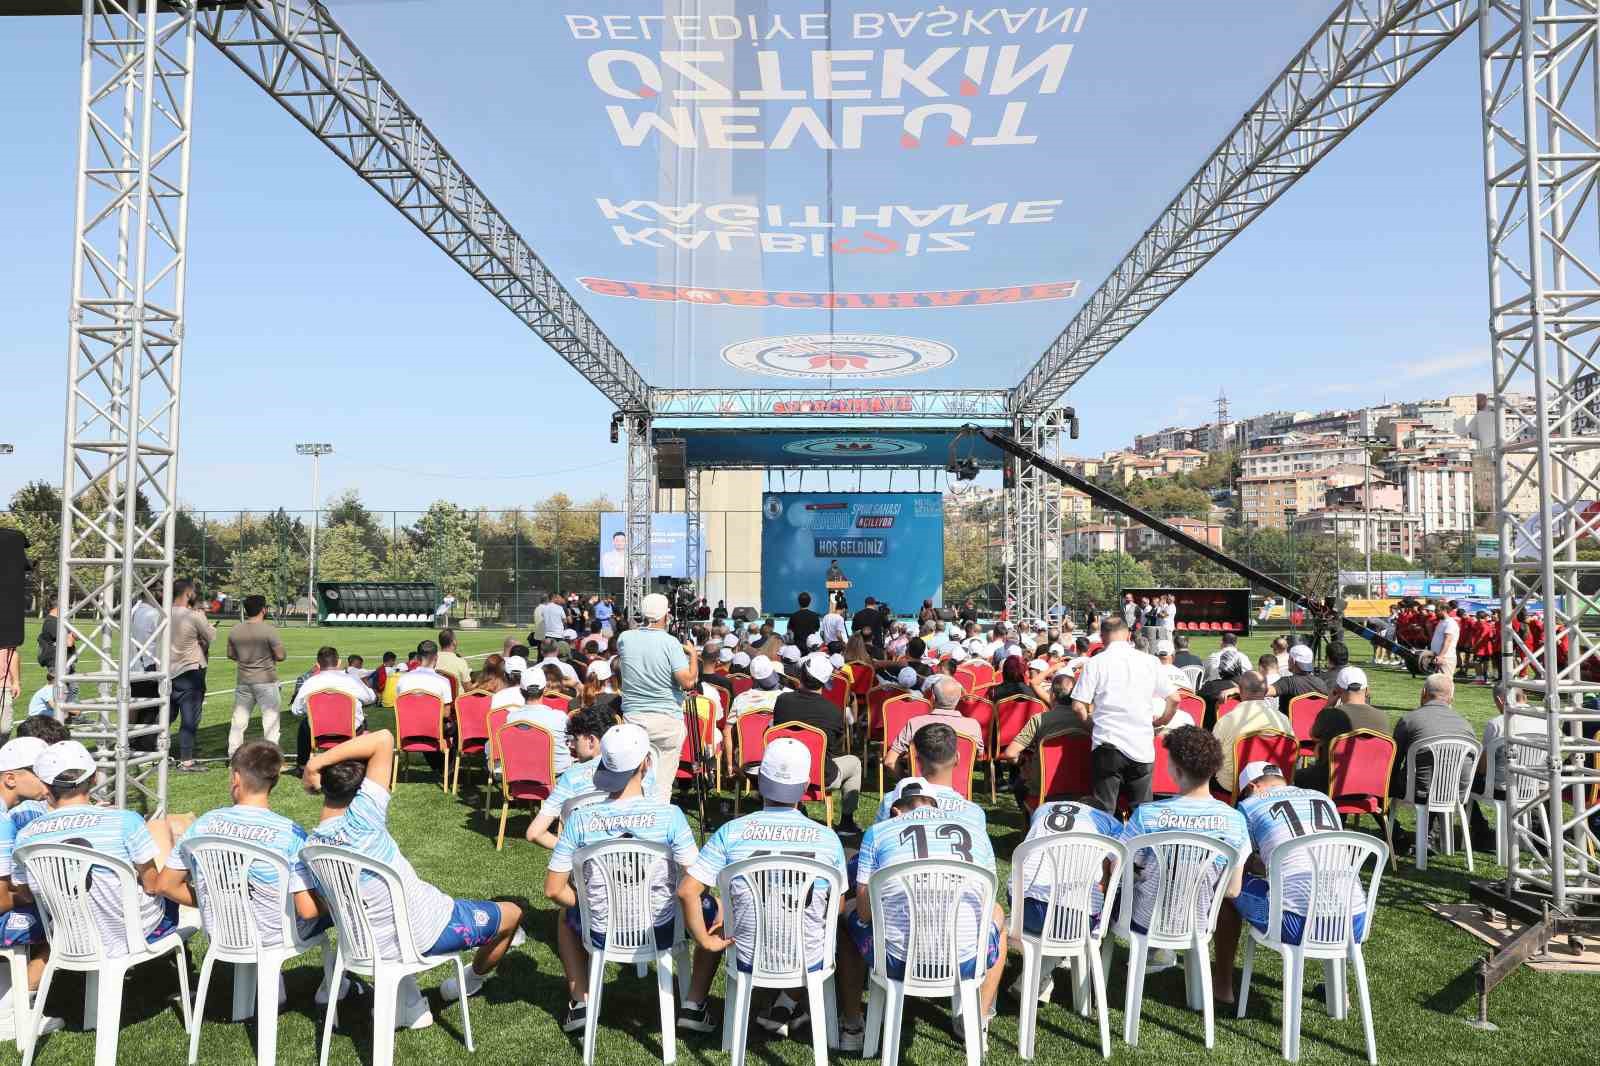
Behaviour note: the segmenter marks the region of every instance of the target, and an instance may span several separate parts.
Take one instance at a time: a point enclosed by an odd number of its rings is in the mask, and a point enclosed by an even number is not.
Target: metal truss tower
[[[1064,606],[1066,561],[1063,539],[1063,487],[1046,479],[1042,484],[1039,498],[1040,516],[1040,530],[1041,600],[1044,610],[1035,617],[1049,620],[1049,610],[1059,604]],[[1058,464],[1062,458],[1062,439],[1068,420],[1066,411],[1055,407],[1042,417],[1041,447],[1052,450]]]
[[[704,558],[702,543],[701,497],[701,469],[697,467],[688,467],[685,472],[686,551],[688,580],[694,583],[697,597],[709,597],[705,587]]]
[[[1546,639],[1535,643],[1507,628],[1501,667],[1531,698],[1521,713],[1538,720],[1539,734],[1518,746],[1510,771],[1537,791],[1530,803],[1517,803],[1507,893],[1545,897],[1559,914],[1600,901],[1600,862],[1589,818],[1596,811],[1597,743],[1583,736],[1600,715],[1582,704],[1600,685],[1584,680],[1579,667],[1596,651],[1597,635],[1580,623],[1597,608],[1594,594],[1581,591],[1580,582],[1596,565],[1577,559],[1578,548],[1600,529],[1596,460],[1600,458],[1600,394],[1594,387],[1600,372],[1600,202],[1600,58],[1600,11],[1595,0],[1481,0],[1480,35],[1490,300],[1503,617],[1542,604]],[[1527,485],[1536,488],[1544,512],[1519,524],[1511,502]],[[1532,407],[1514,405],[1513,393],[1532,394]],[[1571,644],[1562,656],[1558,634]]]
[[[641,414],[627,419],[627,462],[624,505],[627,541],[627,569],[624,578],[624,611],[637,621],[642,600],[649,590],[651,555],[651,518],[657,495],[655,458],[650,419]]]
[[[1043,617],[1046,608],[1045,559],[1042,518],[1048,487],[1043,474],[1029,464],[1014,464],[1015,474],[1009,495],[1005,533],[1008,542],[1007,603],[1013,618],[1032,621]],[[1042,446],[1046,431],[1044,419],[1016,419],[1013,428],[1013,436],[1026,446],[1036,450]]]
[[[59,576],[61,636],[55,665],[57,706],[79,715],[73,733],[92,747],[105,775],[101,795],[124,807],[135,790],[158,812],[166,808],[167,701],[174,529],[195,29],[192,5],[168,0],[85,0],[82,15],[81,97]],[[159,607],[159,619],[148,633],[134,634],[133,608],[142,598]],[[133,741],[149,738],[153,751],[135,750]]]

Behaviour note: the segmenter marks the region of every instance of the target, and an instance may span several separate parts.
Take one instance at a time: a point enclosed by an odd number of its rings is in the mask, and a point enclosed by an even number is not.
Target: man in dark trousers
[[[810,609],[811,593],[802,591],[797,597],[798,609],[790,615],[786,632],[788,643],[792,643],[804,651],[807,646],[807,639],[811,634],[819,631],[821,623],[820,615]]]
[[[860,837],[861,831],[854,819],[862,782],[861,760],[846,749],[846,728],[842,710],[823,695],[822,689],[833,676],[834,669],[826,654],[815,653],[802,660],[798,678],[801,688],[780,695],[773,706],[773,725],[780,725],[790,722],[799,722],[821,729],[827,736],[827,756],[824,777],[830,791],[839,790],[841,819],[836,831],[842,837]]]
[[[869,596],[865,598],[863,608],[856,612],[852,619],[851,626],[852,633],[861,633],[869,645],[874,643],[874,636],[881,624],[881,615],[874,597]]]

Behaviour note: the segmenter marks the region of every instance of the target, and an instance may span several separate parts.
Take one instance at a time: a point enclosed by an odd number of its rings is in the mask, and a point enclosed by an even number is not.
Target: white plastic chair
[[[1019,1056],[1025,1060],[1034,1058],[1040,988],[1046,959],[1064,959],[1073,963],[1075,999],[1080,1011],[1088,1007],[1084,992],[1085,975],[1091,978],[1103,1056],[1110,1058],[1110,1036],[1104,972],[1101,956],[1102,944],[1128,853],[1119,841],[1094,834],[1061,834],[1024,842],[1013,854],[1011,872],[1011,938],[1023,948],[1023,985],[1019,1022]],[[1039,935],[1026,932],[1023,902],[1030,885],[1041,883],[1050,885],[1044,921]],[[1106,886],[1101,927],[1094,925],[1093,895],[1103,882]]]
[[[846,886],[842,872],[818,860],[786,855],[749,858],[726,866],[717,877],[717,890],[724,909],[724,933],[735,928],[732,910],[736,882],[746,891],[740,903],[754,910],[752,925],[754,933],[748,972],[738,964],[738,945],[723,953],[727,968],[722,1050],[731,1051],[731,1066],[744,1066],[752,993],[754,988],[789,989],[804,985],[808,993],[814,1066],[827,1066],[829,1042],[837,1044],[836,1004],[833,989],[838,906]],[[807,951],[808,931],[821,932],[820,968],[808,968],[818,958]],[[819,931],[810,915],[818,907],[823,917]],[[819,880],[829,887],[821,893],[815,889]]]
[[[392,867],[351,850],[333,845],[309,844],[301,852],[331,910],[338,935],[334,968],[329,977],[329,1002],[325,1017],[320,1064],[326,1066],[338,1008],[337,992],[347,972],[369,977],[374,989],[372,1048],[373,1066],[393,1066],[398,993],[403,979],[441,966],[454,965],[459,988],[467,988],[462,954],[424,956],[414,947],[410,919],[398,874]],[[383,959],[361,885],[375,878],[389,894],[399,957]],[[461,998],[464,1043],[469,1052],[475,1052],[468,997]]]
[[[1538,817],[1543,828],[1543,840],[1549,840],[1548,812],[1542,803],[1538,803],[1539,791],[1537,779],[1514,771],[1519,768],[1529,770],[1541,769],[1545,758],[1544,737],[1534,734],[1515,734],[1511,737],[1497,736],[1482,749],[1483,789],[1471,793],[1470,799],[1491,805],[1496,812],[1495,825],[1496,857],[1500,865],[1509,866],[1511,848],[1517,843],[1513,825],[1519,813],[1525,812]],[[1505,786],[1503,797],[1495,794],[1503,763]]]
[[[177,951],[180,1007],[186,1032],[191,1026],[189,972],[183,939],[193,931],[178,929],[149,944],[145,940],[141,910],[142,893],[132,864],[79,845],[45,842],[17,847],[14,860],[26,868],[28,884],[38,904],[50,947],[50,958],[44,970],[29,1023],[30,1035],[23,1059],[24,1066],[31,1066],[38,1044],[38,1032],[55,974],[62,969],[86,974],[84,1027],[96,1029],[95,1066],[114,1066],[116,1061],[125,975],[130,968]],[[109,955],[105,938],[95,918],[90,895],[90,877],[105,878],[108,874],[117,880],[127,938],[122,955]]]
[[[1185,952],[1187,1000],[1190,1008],[1203,1013],[1205,1046],[1212,1049],[1215,1035],[1210,970],[1209,947],[1223,897],[1241,860],[1238,849],[1221,840],[1195,833],[1174,831],[1140,835],[1125,842],[1130,861],[1123,866],[1122,904],[1117,933],[1129,941],[1130,955],[1125,1004],[1125,1043],[1137,1047],[1148,954],[1153,948]],[[1149,879],[1155,883],[1155,895],[1147,931],[1139,934],[1132,927],[1138,877],[1136,858],[1147,848],[1151,853]],[[1115,941],[1105,938],[1103,964],[1109,966]],[[1213,885],[1208,884],[1219,860],[1226,864]]]
[[[250,1017],[253,997],[257,1028],[257,1063],[272,1066],[276,1057],[279,977],[284,963],[316,947],[322,947],[325,985],[331,992],[335,952],[322,933],[302,940],[290,891],[288,861],[280,854],[257,845],[229,837],[202,834],[188,838],[183,844],[202,922],[209,941],[196,989],[188,1059],[190,1066],[196,1064],[207,990],[217,961],[234,964],[233,1019]],[[276,887],[250,880],[250,870],[258,864],[268,867],[276,874]],[[262,909],[271,908],[275,930],[261,926]],[[275,946],[262,944],[267,939],[277,940]]]
[[[29,956],[29,949],[26,945],[1,949],[7,958],[14,1039],[18,1052],[26,1052],[33,1031],[27,973]]]
[[[1346,962],[1354,972],[1370,1066],[1376,1066],[1377,1056],[1370,997],[1362,947],[1371,933],[1381,876],[1388,857],[1388,845],[1364,833],[1322,832],[1288,841],[1274,851],[1269,872],[1270,910],[1265,934],[1246,923],[1249,936],[1245,951],[1243,975],[1236,1016],[1245,1017],[1257,943],[1278,952],[1284,958],[1282,1042],[1283,1059],[1293,1062],[1299,1059],[1305,960],[1323,960],[1328,1013],[1337,1020],[1347,1017],[1349,1005],[1345,972]],[[1299,945],[1282,942],[1283,889],[1290,878],[1310,880],[1303,933]],[[1363,889],[1360,875],[1370,859],[1374,864],[1369,885]],[[1365,924],[1358,937],[1355,928],[1354,915],[1364,908]]]
[[[683,934],[681,913],[674,899],[671,944],[665,951],[657,947],[656,928],[657,917],[652,900],[652,885],[667,876],[669,887],[676,884],[657,864],[671,864],[671,849],[665,844],[621,838],[579,849],[573,859],[583,947],[589,952],[589,980],[584,1033],[584,1066],[593,1066],[606,963],[612,962],[656,967],[662,1031],[663,1063],[672,1064],[676,1058],[674,976],[676,969],[688,980],[687,947]],[[587,883],[590,876],[603,882],[607,904],[603,948],[595,947],[590,931],[594,929]]]
[[[1470,739],[1444,738],[1413,747],[1407,757],[1405,802],[1412,805],[1416,823],[1415,855],[1417,870],[1426,870],[1430,822],[1433,815],[1443,815],[1445,835],[1445,854],[1455,854],[1455,819],[1459,819],[1465,843],[1466,863],[1469,872],[1474,872],[1473,850],[1471,846],[1469,824],[1465,806],[1480,754],[1479,745]],[[1432,771],[1427,796],[1416,797],[1416,770],[1418,753],[1431,753]]]
[[[869,997],[863,1058],[877,1055],[881,1036],[883,1066],[897,1066],[905,1000],[907,996],[930,998],[952,997],[960,1003],[967,1066],[980,1066],[985,1044],[978,993],[987,972],[987,948],[996,890],[996,876],[983,868],[953,859],[915,859],[886,866],[872,874],[867,887],[873,916],[873,965],[869,975]],[[889,977],[885,898],[891,892],[903,896],[908,915],[903,980]],[[978,944],[964,943],[958,934],[960,911],[976,906]],[[964,957],[974,958],[973,977],[963,979],[960,968]]]
[[[1205,669],[1203,665],[1192,665],[1180,668],[1186,674],[1189,680],[1189,689],[1194,692],[1198,691],[1205,678]]]
[[[594,790],[571,797],[562,804],[560,815],[560,819],[563,824],[569,821],[573,813],[580,808],[596,803],[605,801],[608,797],[608,793],[600,790]]]

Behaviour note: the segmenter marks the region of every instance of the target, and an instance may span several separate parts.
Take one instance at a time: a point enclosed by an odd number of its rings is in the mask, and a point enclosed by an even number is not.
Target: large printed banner
[[[688,576],[687,555],[687,517],[683,512],[671,513],[652,513],[651,520],[650,578],[665,577],[683,578]],[[626,574],[627,547],[626,516],[623,512],[602,512],[600,519],[600,577],[605,578],[623,578]]]
[[[604,258],[575,278],[598,314],[654,318],[656,365],[644,370],[653,383],[668,387],[792,385],[796,376],[826,385],[917,374],[920,387],[1010,384],[1065,323],[1081,291],[1072,246],[1059,229],[1080,145],[1074,141],[1074,72],[1083,68],[1096,20],[1084,5],[931,6],[909,0],[696,0],[604,0],[550,9],[551,30],[569,50],[549,77],[579,77],[580,104],[566,128],[611,162],[607,186],[588,188],[570,226]],[[993,349],[996,336],[1017,339],[1000,362]]]
[[[886,602],[898,613],[914,613],[924,598],[941,605],[944,564],[943,498],[938,493],[767,493],[763,498],[762,547],[762,609],[782,613],[794,610],[799,592],[811,592],[813,606],[823,611],[830,572],[851,584],[845,595],[854,608],[869,595]]]

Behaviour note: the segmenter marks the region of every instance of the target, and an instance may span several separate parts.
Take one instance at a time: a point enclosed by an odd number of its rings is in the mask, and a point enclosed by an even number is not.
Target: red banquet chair
[[[825,825],[832,826],[832,803],[826,780],[827,736],[821,729],[802,722],[789,722],[785,724],[769,726],[763,737],[763,746],[770,745],[774,740],[787,737],[798,740],[806,746],[811,757],[811,781],[803,798],[803,802],[822,801],[825,807]]]
[[[1034,697],[1020,694],[1004,698],[996,704],[989,736],[990,740],[988,752],[991,804],[997,801],[997,770],[1000,763],[1006,760],[1003,754],[1004,750],[1016,737],[1028,720],[1046,710],[1045,704]]]
[[[1203,726],[1205,718],[1205,700],[1189,689],[1179,689],[1178,694],[1179,700],[1178,709],[1188,713],[1196,725]]]
[[[1237,696],[1233,696],[1218,702],[1216,710],[1216,718],[1219,720],[1238,706],[1242,701]]]
[[[840,669],[835,672],[827,685],[823,688],[823,695],[843,713],[850,695],[851,681],[849,675]]]
[[[953,774],[953,784],[957,792],[965,799],[972,800],[972,781],[977,760],[977,740],[965,734],[956,733],[958,757]],[[920,776],[915,748],[908,749],[910,761],[909,765],[912,776]]]
[[[490,711],[487,717],[487,728],[489,739],[485,749],[486,759],[486,777],[484,785],[484,804],[483,813],[487,818],[491,809],[495,774],[500,764],[500,754],[498,744],[498,736],[500,731],[506,724],[512,708],[505,707]]]
[[[306,702],[308,727],[314,749],[320,751],[329,750],[355,736],[359,703],[355,697],[347,693],[331,690],[326,690],[310,694]]]
[[[570,713],[572,698],[565,696],[551,694],[541,696],[539,701],[541,705],[566,713]]]
[[[874,682],[874,669],[870,665],[863,663],[847,663],[845,668],[850,677],[850,691],[856,706],[858,718],[862,717],[867,705],[868,698]]]
[[[1091,758],[1092,738],[1088,733],[1059,733],[1040,742],[1038,755],[1040,766],[1040,792],[1038,797],[1031,797],[1030,810],[1035,809],[1039,803],[1063,799],[1074,799],[1090,795],[1093,789],[1092,762]]]
[[[1358,826],[1361,815],[1371,815],[1378,823],[1390,845],[1391,868],[1396,864],[1388,816],[1390,779],[1396,755],[1396,744],[1391,736],[1374,730],[1358,729],[1335,737],[1330,741],[1328,793],[1340,815],[1353,815]]]
[[[758,768],[765,751],[765,734],[772,724],[772,713],[768,711],[751,711],[743,714],[735,720],[734,738],[736,758],[735,765],[738,769],[738,780],[734,790],[736,815],[740,812],[743,794],[751,789],[750,779]]]
[[[969,695],[962,698],[958,705],[959,713],[979,724],[983,736],[987,737],[990,733],[994,717],[994,707],[992,701],[981,695]]]
[[[1241,736],[1235,742],[1234,749],[1235,757],[1234,762],[1235,772],[1252,762],[1264,761],[1277,766],[1292,778],[1293,770],[1299,749],[1299,741],[1291,734],[1275,730],[1266,730]],[[1236,780],[1231,798],[1226,801],[1236,806],[1240,790]]]
[[[978,678],[977,663],[968,661],[957,666],[954,672],[954,676],[961,684],[965,695],[969,697],[977,695],[978,691]]]
[[[1327,706],[1328,698],[1320,693],[1304,693],[1292,698],[1289,702],[1288,716],[1294,733],[1299,739],[1299,759],[1304,760],[1314,758],[1317,752],[1317,742],[1312,738],[1313,726],[1318,714]]]
[[[734,696],[736,697],[743,694],[748,691],[753,687],[754,681],[750,675],[745,674],[730,675],[730,682]]]
[[[549,798],[555,779],[554,767],[555,737],[550,731],[534,723],[502,724],[495,735],[502,766],[502,804],[496,848],[502,851],[510,804],[514,802],[531,804]]]
[[[395,772],[390,777],[396,781],[407,767],[410,754],[438,754],[443,760],[441,787],[448,791],[450,786],[451,750],[444,730],[450,707],[437,694],[418,690],[397,694],[395,707],[396,725]]]
[[[995,669],[991,663],[983,660],[978,660],[973,665],[976,677],[975,686],[975,694],[982,694],[997,683]]]
[[[899,693],[889,698],[883,705],[880,723],[883,731],[876,737],[869,736],[868,743],[877,740],[880,745],[878,765],[879,793],[884,793],[884,767],[889,747],[912,718],[931,712],[932,706],[929,701],[910,693]]]
[[[1151,788],[1152,799],[1164,799],[1179,795],[1183,792],[1172,772],[1169,753],[1161,735],[1157,735],[1154,744],[1155,757],[1152,769]],[[1118,798],[1118,816],[1125,817],[1131,810],[1131,804],[1125,791]]]
[[[458,698],[455,704],[457,727],[457,754],[451,791],[458,792],[461,767],[466,756],[475,756],[484,753],[489,741],[488,717],[493,697],[485,693],[472,693]]]

